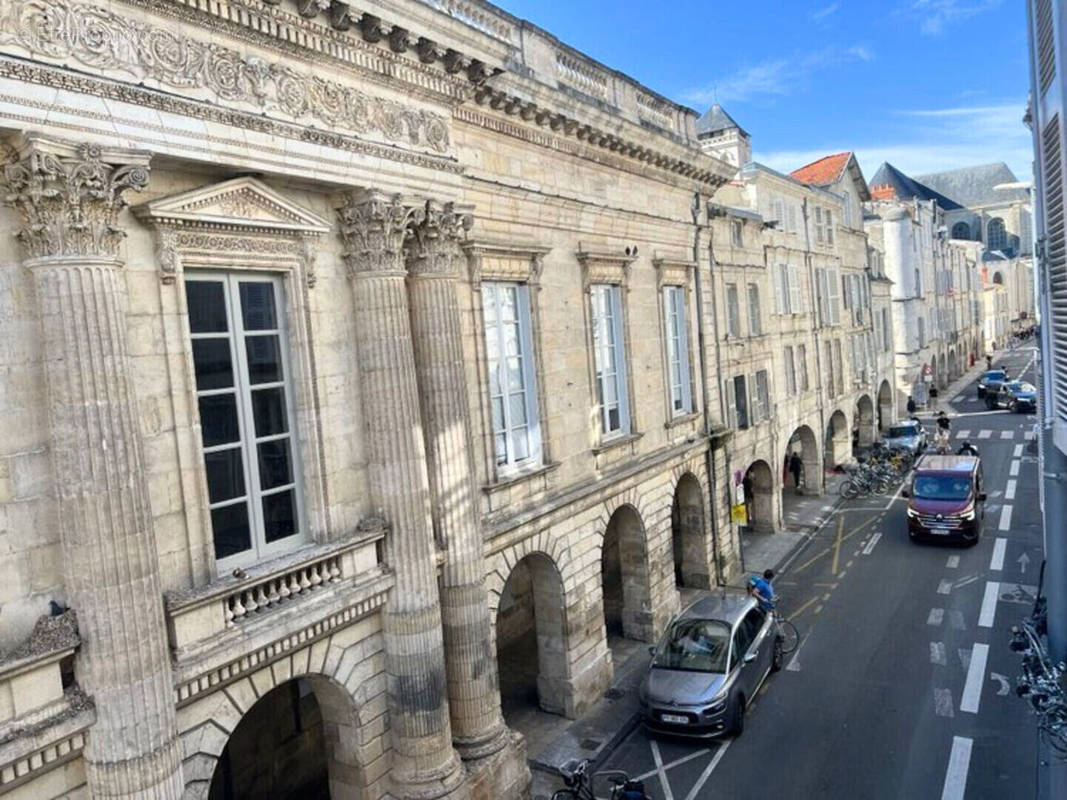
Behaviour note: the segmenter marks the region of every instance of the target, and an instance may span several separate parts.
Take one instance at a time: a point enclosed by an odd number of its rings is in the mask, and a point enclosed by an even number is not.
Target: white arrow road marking
[[[1010,684],[1006,676],[991,671],[989,677],[990,680],[994,680],[998,682],[999,686],[997,690],[997,696],[1008,696]]]
[[[935,714],[940,717],[954,717],[954,712],[952,694],[951,690],[947,688],[934,688],[934,692]]]
[[[944,609],[940,608],[932,608],[929,613],[927,623],[928,625],[937,626],[941,625],[944,617]]]
[[[989,644],[976,643],[973,648],[966,679],[960,703],[960,710],[964,712],[977,713],[979,707],[989,650]]]
[[[999,586],[999,582],[987,582],[985,589],[978,622],[978,626],[988,628],[992,627],[998,598]]]
[[[1020,564],[1019,565],[1021,573],[1025,574],[1030,559],[1026,552],[1023,552],[1016,561]]]
[[[973,740],[965,737],[954,736],[942,792],[941,800],[963,800],[965,791]]]
[[[1003,569],[1007,539],[1002,537],[996,539],[993,552],[990,563],[989,569],[993,571],[999,571]]]
[[[942,642],[930,642],[930,660],[932,664],[941,665],[947,665],[947,661],[945,644]]]

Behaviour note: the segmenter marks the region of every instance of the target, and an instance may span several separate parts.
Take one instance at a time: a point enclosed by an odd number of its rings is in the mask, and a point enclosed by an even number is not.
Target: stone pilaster
[[[484,578],[485,564],[470,450],[470,423],[456,285],[462,258],[459,248],[460,238],[473,221],[470,215],[452,206],[428,202],[414,222],[406,250],[410,292],[412,330],[425,438],[435,533],[446,551],[441,594],[449,698],[454,743],[463,758],[477,771],[480,762],[491,768],[489,757],[506,746],[510,740],[501,714],[495,655],[493,651]]]
[[[340,210],[341,230],[354,295],[367,456],[373,502],[391,527],[386,539],[387,561],[396,573],[396,582],[384,615],[384,633],[389,686],[389,717],[393,751],[393,793],[400,798],[467,797],[468,791],[462,764],[452,748],[434,540],[403,257],[403,240],[414,210],[401,204],[399,198],[367,190],[351,195]]]
[[[74,674],[97,708],[85,755],[90,796],[97,798],[179,798],[183,791],[170,665],[155,544],[128,356],[124,283],[117,251],[124,232],[116,225],[125,190],[145,188],[148,180],[148,154],[28,137],[20,161],[4,169],[4,202],[19,211],[25,223],[18,235],[36,280],[47,387],[52,456],[66,585],[71,606],[77,611],[82,644]]]

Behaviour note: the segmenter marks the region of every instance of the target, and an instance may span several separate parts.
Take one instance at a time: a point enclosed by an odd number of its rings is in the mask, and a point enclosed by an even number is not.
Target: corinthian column
[[[4,168],[4,202],[18,210],[26,223],[18,234],[36,282],[47,387],[52,458],[67,592],[77,616],[82,643],[75,677],[95,702],[96,721],[91,729],[85,758],[90,796],[97,798],[179,798],[183,788],[157,557],[128,358],[124,284],[117,250],[124,233],[116,224],[126,189],[144,189],[148,180],[148,154],[29,137],[20,162]]]
[[[470,423],[456,285],[461,258],[458,241],[473,219],[450,204],[443,206],[428,201],[407,242],[407,264],[410,275],[411,320],[427,455],[434,522],[438,536],[446,551],[441,598],[453,740],[465,760],[481,759],[500,750],[509,741],[501,713],[484,578],[484,555],[475,495],[469,440]]]
[[[445,665],[427,474],[403,262],[403,242],[413,210],[402,205],[398,197],[368,191],[352,194],[339,212],[355,303],[361,394],[364,399],[365,436],[372,498],[391,527],[386,539],[387,559],[397,578],[383,617],[388,681],[389,720],[393,750],[392,775],[394,794],[402,798],[467,797],[466,775],[452,746],[446,692]]]

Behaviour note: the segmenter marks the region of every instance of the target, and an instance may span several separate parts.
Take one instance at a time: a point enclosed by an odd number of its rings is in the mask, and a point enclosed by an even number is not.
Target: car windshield
[[[970,495],[970,478],[945,475],[935,476],[917,476],[914,482],[913,495],[917,498],[924,499],[950,501],[960,501],[967,500]]]
[[[914,424],[908,425],[895,425],[890,427],[888,434],[888,438],[897,438],[908,437],[917,435],[917,430],[918,426]]]
[[[652,667],[677,670],[725,673],[730,637],[730,628],[722,621],[698,619],[677,620],[669,629],[655,656]]]
[[[988,381],[1003,381],[1006,377],[1005,371],[1001,371],[990,371],[985,374],[985,379]]]

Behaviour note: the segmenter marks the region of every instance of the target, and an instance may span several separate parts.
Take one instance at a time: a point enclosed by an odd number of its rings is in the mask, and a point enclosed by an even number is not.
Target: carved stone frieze
[[[461,261],[460,244],[473,225],[473,219],[469,207],[459,206],[451,202],[442,204],[429,200],[413,215],[410,235],[406,241],[405,254],[408,270],[413,275],[456,276],[459,270]]]
[[[551,248],[528,244],[524,244],[482,241],[465,242],[462,246],[467,257],[471,284],[477,290],[483,280],[492,280],[525,283],[535,286],[539,285],[544,263],[544,257]]]
[[[148,185],[150,156],[146,152],[102,148],[96,145],[71,143],[30,135],[26,139],[19,161],[3,168],[3,203],[19,211],[25,224],[16,235],[25,248],[25,255],[31,259],[67,256],[117,257],[119,244],[125,233],[117,224],[118,213],[127,203],[122,194],[129,189],[142,190]]]
[[[340,230],[345,249],[343,255],[350,276],[366,273],[403,272],[403,247],[409,224],[420,212],[419,208],[403,204],[400,195],[392,195],[374,190],[360,190],[349,195],[345,203],[339,210]]]
[[[120,71],[181,91],[207,91],[223,102],[250,104],[269,113],[279,113],[297,120],[308,120],[358,133],[375,132],[390,141],[404,142],[442,152],[449,148],[449,122],[439,114],[368,94],[356,88],[243,53],[235,49],[189,37],[175,31],[126,18],[116,11],[66,0],[6,0],[0,6],[0,43],[19,46],[34,56],[75,61],[95,69]]]
[[[630,270],[636,255],[606,252],[577,251],[575,255],[582,267],[584,289],[588,290],[592,284],[615,284],[628,288]]]
[[[692,275],[696,268],[696,262],[688,259],[683,259],[654,256],[652,262],[657,272],[658,286],[689,286]]]

